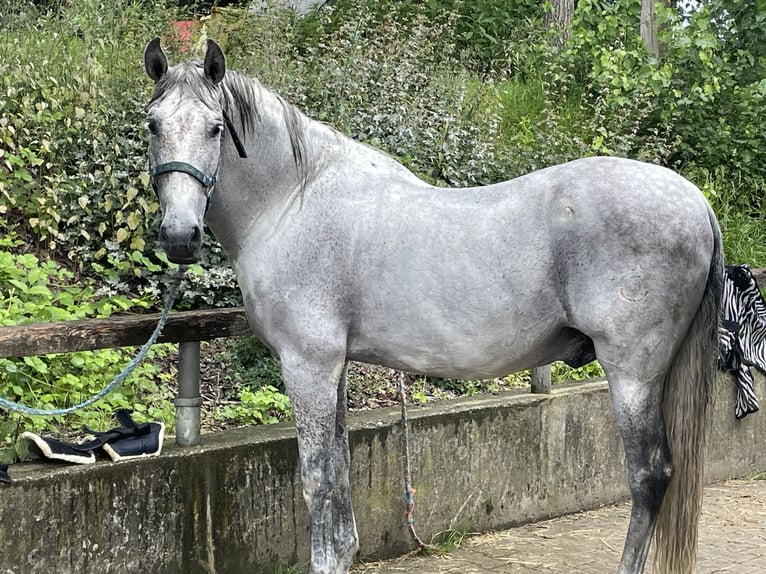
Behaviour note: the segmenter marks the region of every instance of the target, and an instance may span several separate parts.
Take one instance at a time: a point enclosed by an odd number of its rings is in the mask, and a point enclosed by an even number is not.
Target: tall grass
[[[687,176],[703,190],[718,218],[723,238],[725,259],[728,264],[748,263],[752,267],[766,267],[766,218],[763,213],[766,206],[766,183],[754,177],[745,176],[735,170],[726,170],[720,167],[712,171],[698,168],[691,171]],[[754,205],[750,202],[754,196],[762,198],[759,204]]]

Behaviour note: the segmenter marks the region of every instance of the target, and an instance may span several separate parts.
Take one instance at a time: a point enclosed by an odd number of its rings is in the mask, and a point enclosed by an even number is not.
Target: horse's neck
[[[367,195],[369,191],[365,185],[345,186],[341,191],[332,186],[315,185],[325,171],[337,174],[343,172],[349,164],[363,166],[369,171],[371,165],[415,186],[426,185],[390,156],[345,136],[325,124],[310,119],[272,93],[256,84],[258,93],[258,117],[252,130],[243,136],[248,158],[240,159],[228,136],[221,168],[221,180],[208,219],[210,227],[231,258],[236,259],[241,247],[255,237],[269,236],[294,211],[300,209],[307,195],[326,192],[350,194],[361,189]],[[240,113],[233,109],[231,114],[234,125],[241,125]]]
[[[302,191],[302,182],[311,159],[304,155],[300,159],[301,167],[296,167],[296,138],[304,137],[301,131],[308,120],[303,115],[284,106],[277,96],[260,88],[257,119],[252,129],[239,134],[247,153],[247,158],[240,158],[234,146],[231,136],[227,136],[223,149],[220,180],[208,218],[208,224],[230,257],[236,258],[238,251],[256,224],[266,228],[279,222],[273,218],[263,215],[267,212],[280,211]],[[238,128],[243,125],[239,111],[230,109],[231,122]],[[298,125],[288,126],[288,120]]]

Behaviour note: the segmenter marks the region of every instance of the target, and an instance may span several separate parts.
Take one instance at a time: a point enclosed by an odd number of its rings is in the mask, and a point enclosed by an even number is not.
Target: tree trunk
[[[576,5],[576,0],[551,0],[551,9],[545,12],[545,23],[548,28],[559,30],[562,42],[567,39],[569,23],[571,23]]]
[[[642,0],[642,5],[640,25],[640,31],[642,39],[648,51],[656,57],[660,57],[663,47],[658,37],[658,27],[656,23],[656,16],[655,5],[661,1],[665,6],[669,5],[670,0]]]

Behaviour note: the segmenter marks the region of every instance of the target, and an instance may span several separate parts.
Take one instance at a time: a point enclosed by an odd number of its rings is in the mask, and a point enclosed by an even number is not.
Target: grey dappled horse
[[[545,169],[510,181],[473,189],[440,189],[423,182],[390,157],[307,117],[256,81],[225,69],[224,55],[216,42],[208,41],[204,62],[185,62],[170,68],[157,38],[145,48],[145,67],[157,85],[148,109],[149,162],[163,212],[159,242],[171,261],[187,263],[198,259],[205,220],[229,256],[239,282],[252,331],[281,358],[284,383],[292,401],[297,429],[303,491],[310,515],[311,574],[347,573],[359,545],[350,499],[345,376],[347,360],[367,361],[403,370],[457,378],[496,377],[560,359],[577,366],[598,358],[606,371],[627,459],[633,507],[619,573],[642,573],[654,528],[661,572],[686,573],[693,569],[700,508],[707,405],[715,374],[723,264],[719,227],[702,193],[691,183],[663,167],[614,158],[588,158]]]

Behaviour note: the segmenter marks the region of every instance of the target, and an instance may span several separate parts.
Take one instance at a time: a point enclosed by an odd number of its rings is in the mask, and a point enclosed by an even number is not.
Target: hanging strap
[[[224,121],[231,136],[240,158],[247,158],[247,154],[243,144],[239,137],[237,132],[234,126],[232,121],[228,115],[225,110],[222,109],[222,113]]]

